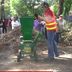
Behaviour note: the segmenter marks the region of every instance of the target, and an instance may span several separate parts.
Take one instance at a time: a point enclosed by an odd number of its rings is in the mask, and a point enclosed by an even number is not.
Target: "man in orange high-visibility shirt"
[[[46,59],[53,60],[54,60],[54,56],[58,57],[59,55],[55,41],[55,37],[57,28],[56,18],[53,12],[49,7],[48,3],[44,2],[43,4],[44,12],[44,17],[39,16],[40,19],[45,21],[46,23],[47,36],[48,48],[48,58]]]

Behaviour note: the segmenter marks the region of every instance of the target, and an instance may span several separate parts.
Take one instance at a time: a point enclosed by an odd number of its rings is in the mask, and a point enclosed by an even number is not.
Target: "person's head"
[[[44,10],[45,10],[49,8],[49,4],[47,2],[43,2],[43,5],[42,3]]]
[[[62,20],[63,18],[63,16],[61,14],[59,17],[59,20]]]
[[[34,15],[35,19],[38,19],[38,14],[35,13]]]

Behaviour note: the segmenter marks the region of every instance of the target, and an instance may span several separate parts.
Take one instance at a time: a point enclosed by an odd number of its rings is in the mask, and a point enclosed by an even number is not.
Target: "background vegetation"
[[[10,15],[11,16],[18,14],[16,15],[21,16],[25,16],[32,15],[37,12],[37,13],[42,14],[42,6],[41,5],[42,1],[45,1],[49,3],[49,4],[53,9],[56,15],[60,14],[58,15],[63,14],[64,16],[68,15],[69,12],[72,8],[72,0],[0,0],[0,16],[5,16],[6,17]]]

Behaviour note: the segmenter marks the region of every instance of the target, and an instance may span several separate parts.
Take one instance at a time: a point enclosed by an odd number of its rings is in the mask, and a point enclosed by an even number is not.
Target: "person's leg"
[[[48,35],[47,37],[47,31],[45,27],[45,37],[47,40]]]
[[[55,38],[56,38],[56,32],[54,36],[55,36],[53,42],[54,53],[57,58],[59,56],[59,53],[57,49],[57,44],[56,45]],[[60,39],[58,38],[58,39]],[[59,36],[58,36],[59,37]],[[58,41],[58,40],[57,41]]]
[[[54,54],[53,41],[54,35],[53,31],[47,31],[47,35],[48,45],[48,57],[50,58],[54,58]]]
[[[58,45],[59,42],[59,33],[57,31],[55,35],[55,40]]]
[[[1,27],[0,29],[0,35],[1,33]]]
[[[7,33],[7,27],[5,27],[5,33]]]
[[[2,31],[4,34],[4,27],[2,27]]]
[[[41,26],[41,31],[44,36],[45,31],[44,26]]]

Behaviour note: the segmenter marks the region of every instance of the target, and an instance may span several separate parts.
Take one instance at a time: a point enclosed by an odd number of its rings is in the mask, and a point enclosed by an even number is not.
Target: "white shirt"
[[[12,28],[13,29],[21,25],[19,21],[13,21],[11,22]]]
[[[43,25],[45,25],[45,21],[43,21],[39,22]]]
[[[64,29],[65,21],[64,19],[62,20],[57,19],[58,27],[59,25],[60,30]]]

